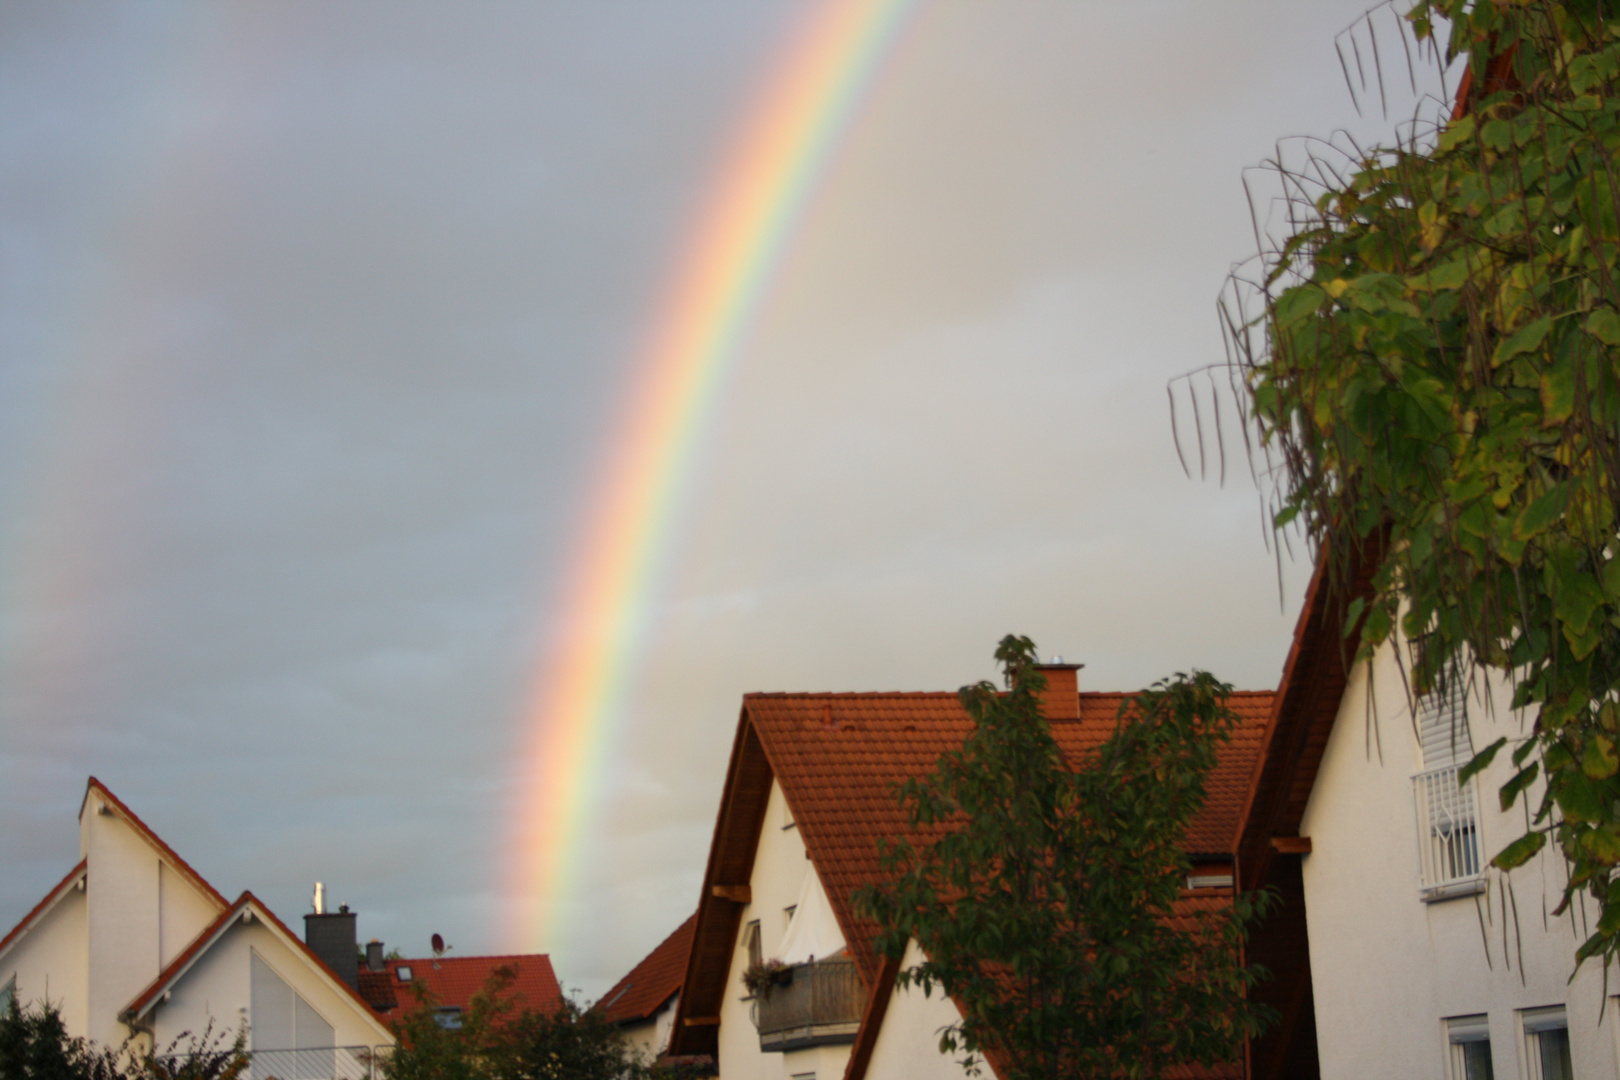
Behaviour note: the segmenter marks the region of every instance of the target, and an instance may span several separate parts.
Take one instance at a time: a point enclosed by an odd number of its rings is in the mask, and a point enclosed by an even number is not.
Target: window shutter
[[[1465,764],[1474,756],[1466,716],[1466,683],[1459,673],[1453,671],[1448,673],[1435,690],[1418,698],[1419,730],[1422,746],[1424,769],[1429,770]]]
[[[252,1048],[256,1050],[278,1050],[291,1049],[296,1046],[294,1035],[294,991],[253,951],[251,958],[251,1027]]]

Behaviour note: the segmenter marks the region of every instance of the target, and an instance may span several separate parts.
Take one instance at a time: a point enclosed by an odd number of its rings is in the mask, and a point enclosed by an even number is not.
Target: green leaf
[[[1603,735],[1594,735],[1587,743],[1583,756],[1582,769],[1586,776],[1593,780],[1603,780],[1613,776],[1620,771],[1620,756],[1616,755],[1614,742]]]
[[[1441,135],[1438,144],[1438,149],[1442,152],[1450,151],[1473,137],[1475,126],[1475,117],[1470,114],[1454,120]]]
[[[1613,826],[1599,826],[1585,832],[1581,838],[1581,847],[1585,855],[1601,865],[1610,866],[1620,863],[1620,835],[1616,834]]]
[[[1514,521],[1513,530],[1514,537],[1521,540],[1528,540],[1542,532],[1560,517],[1564,506],[1565,492],[1561,486],[1552,486],[1543,494],[1530,502]]]
[[[1346,614],[1343,627],[1342,636],[1348,638],[1358,629],[1362,613],[1365,606],[1365,598],[1359,596],[1352,599],[1346,610]]]
[[[1597,822],[1604,816],[1604,802],[1600,789],[1582,773],[1576,771],[1563,773],[1552,780],[1554,798],[1566,821],[1574,823]]]
[[[1610,308],[1600,308],[1593,311],[1584,322],[1584,330],[1608,346],[1620,346],[1620,315]]]
[[[1553,319],[1549,316],[1544,316],[1528,323],[1501,342],[1494,351],[1492,357],[1492,365],[1497,366],[1514,357],[1533,350],[1540,346],[1551,326]]]
[[[1460,786],[1489,766],[1496,755],[1507,742],[1506,737],[1501,737],[1474,755],[1469,762],[1458,771],[1458,782]]]
[[[1561,363],[1543,372],[1540,382],[1540,394],[1543,411],[1543,426],[1555,426],[1562,423],[1570,417],[1574,410],[1575,384],[1574,373],[1569,364]]]
[[[1276,325],[1280,328],[1289,328],[1316,313],[1326,296],[1321,287],[1314,284],[1306,284],[1291,288],[1284,292],[1276,303],[1275,312]]]
[[[1405,279],[1407,286],[1415,291],[1433,292],[1443,290],[1453,290],[1459,288],[1468,281],[1471,275],[1471,263],[1477,264],[1477,260],[1464,257],[1449,261],[1428,271]]]
[[[1539,832],[1532,832],[1518,838],[1497,854],[1491,861],[1492,865],[1505,871],[1513,869],[1523,864],[1539,852],[1546,843],[1546,834]]]
[[[1533,762],[1521,770],[1502,786],[1499,792],[1499,801],[1501,809],[1505,812],[1511,808],[1519,795],[1534,781],[1539,772],[1539,764]]]
[[[1595,579],[1584,573],[1574,572],[1562,581],[1556,607],[1558,618],[1571,630],[1578,634],[1585,634],[1591,623],[1592,616],[1603,604],[1603,595],[1600,587]]]
[[[1468,762],[1456,772],[1456,783],[1459,787],[1485,771],[1497,754],[1508,742],[1507,737],[1502,737],[1474,755]]]

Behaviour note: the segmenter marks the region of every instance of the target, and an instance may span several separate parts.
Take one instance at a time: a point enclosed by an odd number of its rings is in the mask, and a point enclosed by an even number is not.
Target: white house
[[[1508,876],[1487,868],[1490,857],[1525,831],[1524,806],[1501,812],[1496,792],[1513,771],[1507,752],[1466,788],[1457,785],[1457,768],[1496,737],[1525,735],[1530,720],[1509,710],[1510,695],[1500,686],[1467,685],[1462,679],[1409,705],[1395,646],[1381,648],[1371,665],[1345,666],[1360,640],[1341,636],[1344,606],[1332,598],[1319,572],[1301,617],[1252,789],[1239,848],[1240,881],[1247,887],[1278,877],[1278,866],[1291,863],[1304,899],[1305,925],[1293,927],[1295,949],[1273,940],[1278,955],[1295,955],[1308,941],[1308,962],[1286,972],[1299,989],[1270,1055],[1256,1055],[1256,1078],[1318,1074],[1326,1080],[1389,1076],[1458,1080],[1591,1080],[1620,1077],[1620,1015],[1596,963],[1574,970],[1573,956],[1596,910],[1577,901],[1565,915],[1554,916],[1566,878],[1562,860],[1551,848]]]
[[[393,1044],[391,1031],[356,994],[355,989],[248,892],[229,903],[102,784],[91,777],[81,806],[79,863],[0,942],[0,997],[14,997],[23,1005],[46,1000],[58,1007],[70,1034],[115,1047],[126,1043],[163,1052],[181,1032],[201,1033],[210,1025],[229,1039],[245,1028],[257,1069],[305,1078],[367,1076],[374,1051]],[[353,969],[352,915],[323,916],[350,922],[347,963]]]
[[[962,1067],[938,1048],[940,1029],[961,1019],[950,998],[895,989],[898,971],[920,959],[915,942],[904,961],[889,961],[874,950],[877,927],[857,913],[850,898],[859,885],[882,880],[877,841],[907,834],[909,825],[891,790],[896,781],[928,772],[942,753],[960,746],[972,723],[954,693],[884,693],[876,694],[750,694],[744,698],[671,1037],[672,1055],[713,1055],[723,1080],[958,1080]],[[1209,800],[1186,840],[1197,869],[1184,903],[1225,903],[1232,893],[1233,845],[1271,704],[1270,693],[1244,693],[1231,700],[1242,721],[1209,784]],[[1078,693],[1076,665],[1048,665],[1043,713],[1071,761],[1111,733],[1124,694]],[[787,971],[766,996],[749,992],[744,973],[774,959]],[[1241,1062],[1199,1075],[1241,1077]]]

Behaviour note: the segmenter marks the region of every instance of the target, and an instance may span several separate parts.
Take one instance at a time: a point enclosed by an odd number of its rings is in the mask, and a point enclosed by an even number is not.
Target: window
[[[752,920],[746,926],[744,932],[744,943],[748,953],[750,966],[756,966],[763,963],[763,955],[760,937],[760,920]]]
[[[1454,668],[1448,668],[1437,676],[1437,683],[1416,700],[1424,766],[1426,770],[1464,765],[1474,756],[1467,718],[1466,679]]]
[[[413,972],[411,967],[407,965],[402,965],[395,969],[398,981],[403,983],[412,981],[413,977]]]
[[[255,1069],[262,1064],[269,1074],[296,1080],[315,1080],[336,1075],[334,1029],[295,991],[255,951],[251,955],[251,1047],[254,1052]]]
[[[1448,1041],[1449,1080],[1494,1080],[1487,1015],[1480,1014],[1447,1019],[1445,1023]]]
[[[5,1012],[9,1009],[16,996],[15,987],[15,977],[13,977],[0,987],[0,1012]]]
[[[1190,889],[1231,888],[1234,883],[1233,873],[1217,866],[1199,866],[1194,868],[1194,872],[1187,878],[1186,887]]]
[[[1459,786],[1457,770],[1471,759],[1473,751],[1467,719],[1465,679],[1453,667],[1436,675],[1437,683],[1417,699],[1418,723],[1424,770],[1414,777],[1414,795],[1418,829],[1420,884],[1425,901],[1477,893],[1484,887],[1484,864],[1478,827],[1477,797],[1473,780]],[[1414,646],[1414,652],[1420,658],[1422,642]]]
[[[1525,1010],[1520,1013],[1525,1042],[1527,1080],[1572,1080],[1573,1076],[1566,1011],[1562,1006]]]
[[[459,1030],[463,1025],[463,1010],[456,1006],[442,1006],[435,1009],[434,1020],[441,1028],[448,1030]]]

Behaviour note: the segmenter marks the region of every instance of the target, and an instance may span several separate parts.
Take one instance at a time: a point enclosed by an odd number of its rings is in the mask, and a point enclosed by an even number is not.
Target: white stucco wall
[[[101,813],[99,797],[92,791],[81,819],[81,851],[88,861],[88,1037],[105,1045],[118,1046],[129,1032],[117,1019],[119,1012],[156,978],[161,969],[159,934],[159,858],[150,845],[114,812]]]
[[[841,1078],[851,1049],[848,1045],[817,1047],[786,1053],[762,1053],[741,977],[749,962],[745,928],[753,919],[760,922],[762,955],[767,959],[777,954],[790,917],[786,909],[797,903],[806,874],[815,874],[797,827],[783,827],[790,819],[780,786],[773,781],[751,880],[751,903],[743,907],[726,992],[722,1000],[718,1041],[720,1074],[726,1080],[787,1080],[794,1076],[813,1072],[818,1080]]]
[[[1505,892],[1493,870],[1489,894],[1424,904],[1419,895],[1418,835],[1412,778],[1424,765],[1394,654],[1387,648],[1378,657],[1370,680],[1365,664],[1350,679],[1300,830],[1314,845],[1303,866],[1320,1060],[1323,1080],[1362,1080],[1368,1076],[1445,1077],[1447,1048],[1443,1018],[1484,1013],[1489,1017],[1496,1080],[1524,1077],[1518,1009],[1566,1005],[1575,1074],[1580,1080],[1617,1077],[1616,1015],[1597,1025],[1602,1001],[1602,973],[1590,964],[1569,984],[1574,950],[1586,934],[1568,917],[1552,918],[1564,879],[1562,863],[1548,852],[1512,874]],[[1506,749],[1478,783],[1484,858],[1488,858],[1524,831],[1524,811],[1499,812],[1496,791],[1513,771]],[[1467,712],[1476,750],[1502,735],[1517,736],[1526,728],[1522,718],[1507,712],[1507,692],[1498,686],[1490,705],[1471,695]]]
[[[0,988],[14,979],[18,1005],[25,1006],[47,1000],[58,1008],[68,1032],[82,1036],[86,1029],[88,1008],[87,895],[83,888],[73,887],[0,958]]]
[[[159,925],[158,930],[160,969],[165,967],[187,948],[200,932],[213,923],[220,913],[215,901],[198,889],[175,868],[160,860],[158,866]]]
[[[620,1030],[627,1044],[639,1059],[650,1062],[665,1052],[668,1045],[674,1017],[679,998],[677,993],[671,1001],[651,1017],[638,1023],[622,1025]]]
[[[90,791],[81,819],[81,854],[88,860],[87,963],[88,990],[86,1036],[111,1047],[121,1044],[129,1031],[118,1019],[119,1013],[158,976],[166,962],[182,951],[219,914],[218,904],[174,869],[165,865],[160,851],[110,806],[105,807],[97,791]]]
[[[954,1055],[942,1054],[938,1048],[941,1029],[961,1021],[961,1015],[953,1002],[937,988],[927,997],[918,988],[902,989],[897,987],[889,1004],[866,1073],[868,1080],[959,1080],[967,1074]],[[923,954],[914,940],[908,945],[902,966],[909,969],[922,962]],[[985,1063],[980,1075],[994,1077],[994,1071]]]
[[[202,1034],[212,1017],[215,1033],[224,1032],[229,1039],[245,1023],[249,1029],[249,1046],[258,1049],[285,1049],[258,1045],[251,1039],[251,955],[255,952],[333,1028],[334,1044],[347,1047],[383,1045],[393,1041],[379,1022],[371,1020],[352,997],[332,985],[308,960],[257,918],[245,923],[238,918],[172,988],[170,998],[156,1007],[149,1018],[156,1046],[161,1050],[183,1032]]]

